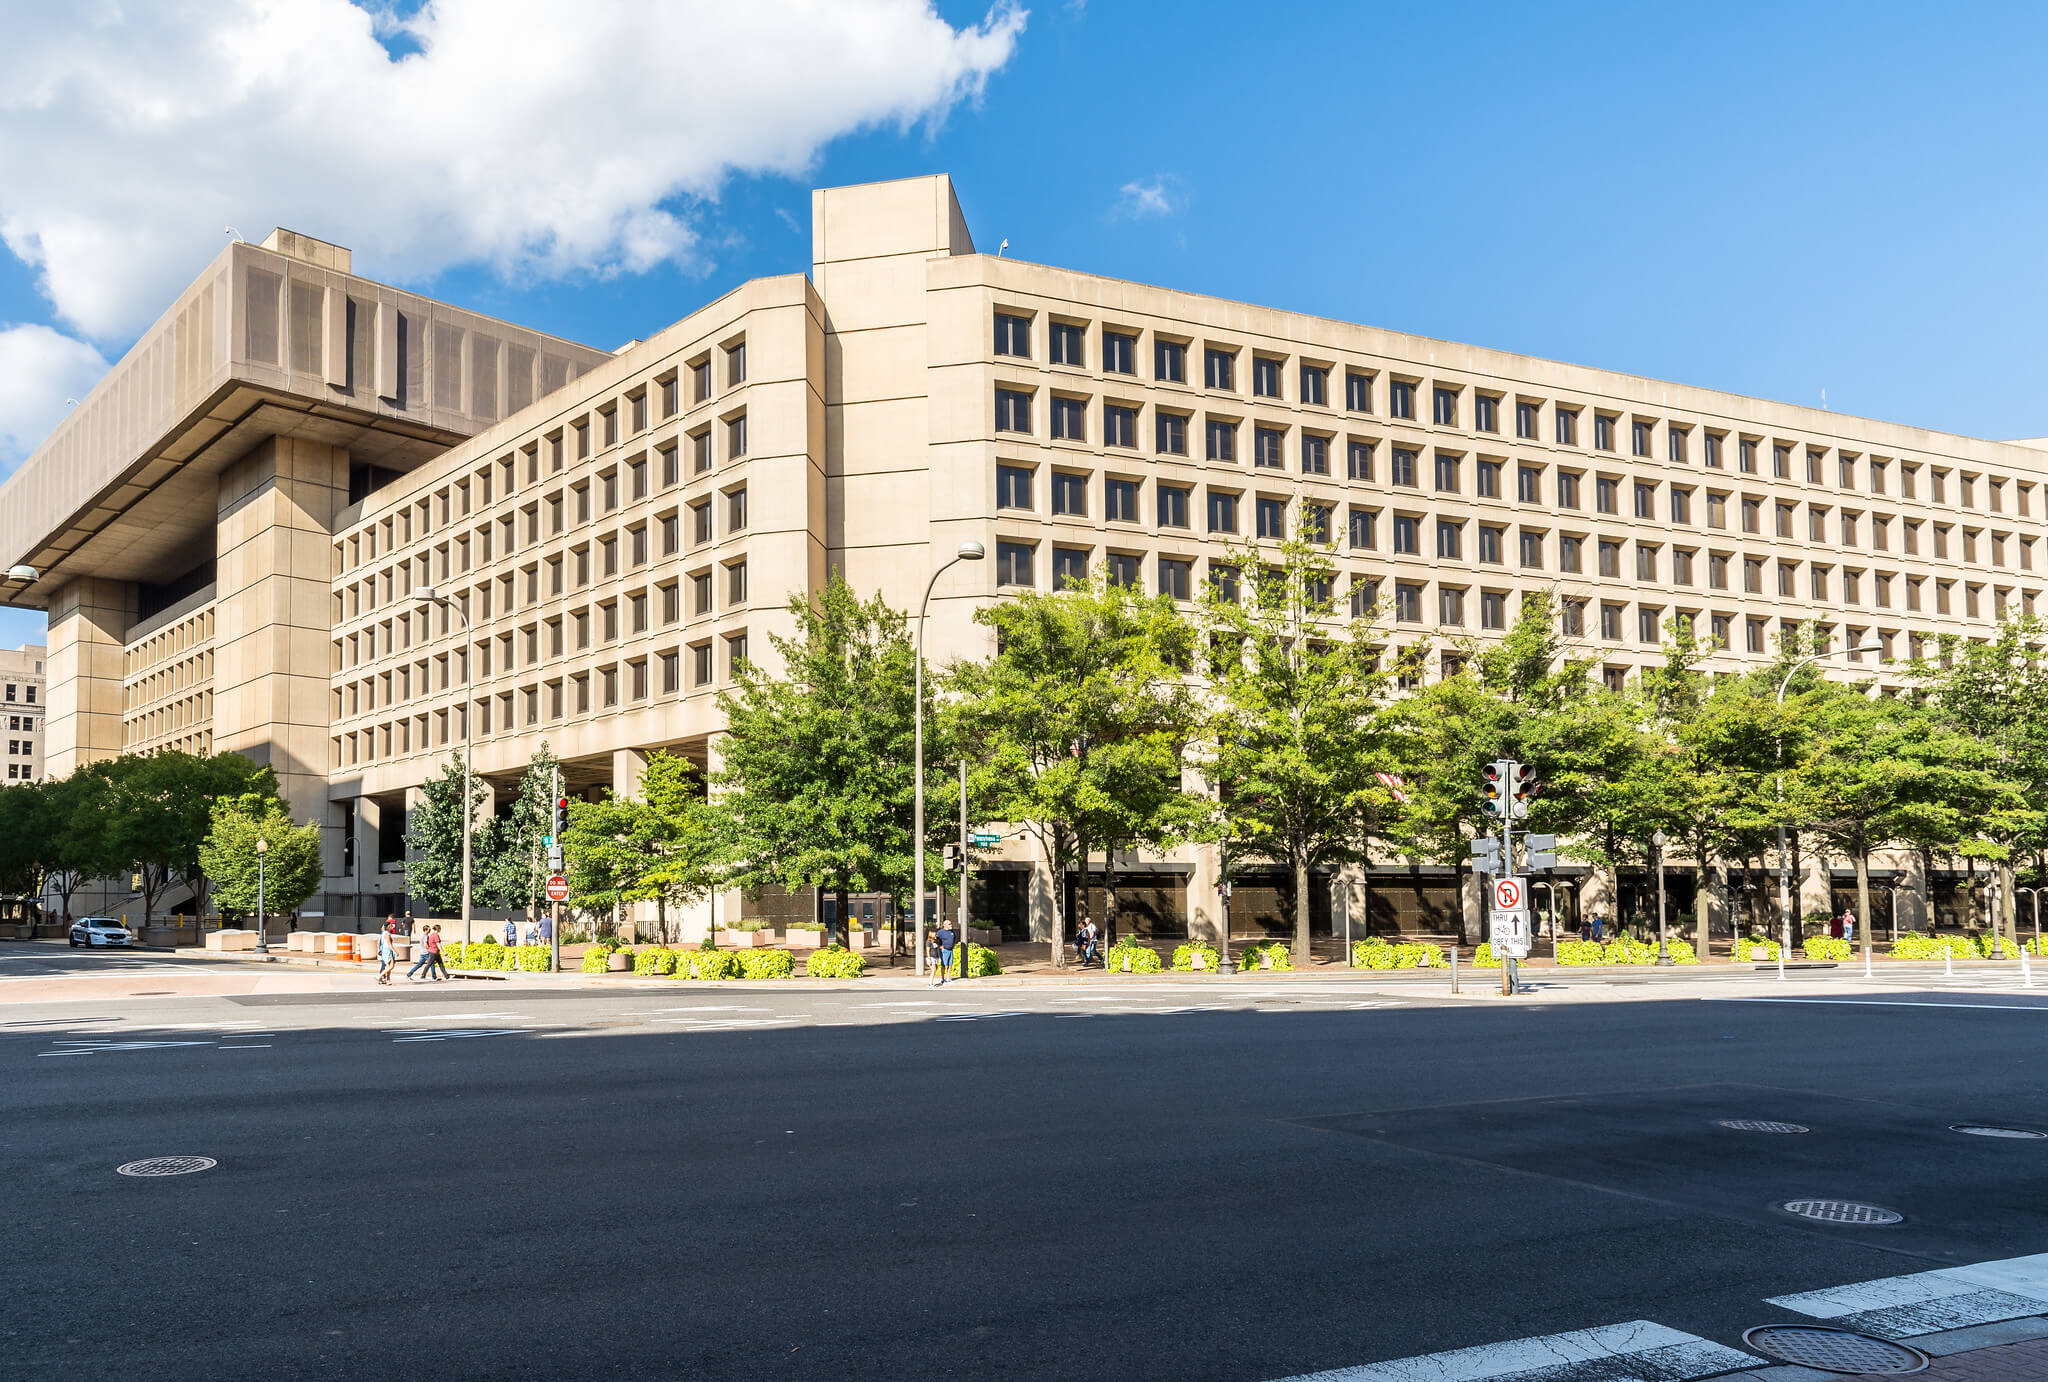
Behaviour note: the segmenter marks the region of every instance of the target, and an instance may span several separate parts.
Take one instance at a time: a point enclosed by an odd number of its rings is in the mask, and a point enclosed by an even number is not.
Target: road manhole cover
[[[2025,1140],[2034,1140],[2048,1138],[2048,1133],[2017,1128],[1986,1125],[1962,1124],[1950,1126],[1952,1131],[1962,1134],[1982,1137]]]
[[[1841,1374],[1906,1374],[1919,1372],[1929,1367],[1930,1357],[1905,1344],[1828,1327],[1802,1325],[1774,1325],[1751,1328],[1742,1336],[1748,1346],[1783,1361]]]
[[[215,1159],[197,1156],[168,1156],[143,1159],[121,1165],[116,1170],[121,1175],[139,1177],[159,1177],[180,1175],[212,1169],[218,1164]]]
[[[1815,1221],[1862,1226],[1879,1226],[1901,1223],[1905,1217],[1899,1212],[1879,1205],[1836,1199],[1796,1199],[1779,1205],[1784,1212]]]
[[[1736,1131],[1770,1134],[1804,1134],[1811,1131],[1807,1126],[1794,1123],[1764,1120],[1722,1119],[1717,1121],[1717,1126]]]

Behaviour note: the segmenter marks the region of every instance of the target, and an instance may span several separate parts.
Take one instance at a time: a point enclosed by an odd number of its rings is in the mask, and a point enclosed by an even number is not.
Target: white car
[[[129,946],[132,938],[128,929],[118,920],[101,917],[86,917],[74,922],[69,933],[70,945],[75,948],[81,945],[92,947]]]

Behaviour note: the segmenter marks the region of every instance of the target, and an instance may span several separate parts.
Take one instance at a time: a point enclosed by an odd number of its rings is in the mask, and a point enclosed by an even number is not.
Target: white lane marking
[[[487,1028],[483,1029],[449,1029],[415,1032],[408,1032],[404,1029],[387,1029],[387,1034],[394,1030],[403,1033],[394,1037],[394,1044],[410,1042],[426,1042],[487,1037],[515,1034],[524,1034],[533,1030],[529,1028]]]
[[[215,1045],[210,1041],[109,1041],[96,1043],[60,1042],[56,1044],[70,1049],[39,1053],[40,1056],[103,1053],[162,1049],[180,1047],[194,1047]]]
[[[773,1008],[726,1005],[687,1005],[679,1007],[667,1008],[661,1011],[676,1012],[770,1012]]]
[[[2048,1312],[2048,1253],[1860,1282],[1773,1298],[1765,1302],[1848,1329],[1896,1339]]]
[[[273,1049],[270,1043],[261,1044],[227,1045],[220,1046],[216,1049],[223,1050],[266,1049]]]
[[[1711,1341],[1647,1321],[1640,1320],[1584,1330],[1523,1339],[1293,1377],[1281,1382],[1482,1382],[1486,1379],[1540,1377],[1543,1382],[1562,1382],[1627,1379],[1633,1382],[1683,1382],[1763,1361]]]
[[[1934,1002],[1874,999],[1766,997],[1743,998],[1734,997],[1707,997],[1703,1002],[1801,1004],[1839,1006],[1868,1006],[1886,1008],[1935,1008],[2048,1012],[2048,1003],[2012,1005],[1963,1002]]]
[[[939,1014],[933,1020],[944,1022],[962,1022],[1025,1016],[1034,1014],[1020,1010]]]
[[[661,1022],[683,1026],[686,1031],[695,1032],[733,1030],[789,1025],[795,1025],[792,1019],[776,1018],[747,1019],[733,1018],[696,1021],[685,1019],[656,1019]]]

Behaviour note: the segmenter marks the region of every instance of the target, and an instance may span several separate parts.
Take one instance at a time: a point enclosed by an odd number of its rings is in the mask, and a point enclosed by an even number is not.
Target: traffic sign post
[[[561,903],[566,901],[569,895],[569,887],[566,877],[560,874],[553,874],[548,877],[545,887],[545,894],[550,903]]]

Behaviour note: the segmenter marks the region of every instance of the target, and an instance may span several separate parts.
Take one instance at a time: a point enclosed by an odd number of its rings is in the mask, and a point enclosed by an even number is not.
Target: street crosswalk
[[[1622,1382],[1691,1382],[1746,1368],[1773,1366],[1775,1361],[1651,1321],[1633,1321],[1291,1376],[1276,1382]],[[2048,1315],[2048,1253],[1856,1282],[1770,1298],[1763,1303],[1845,1330],[1899,1341],[1984,1324]]]

